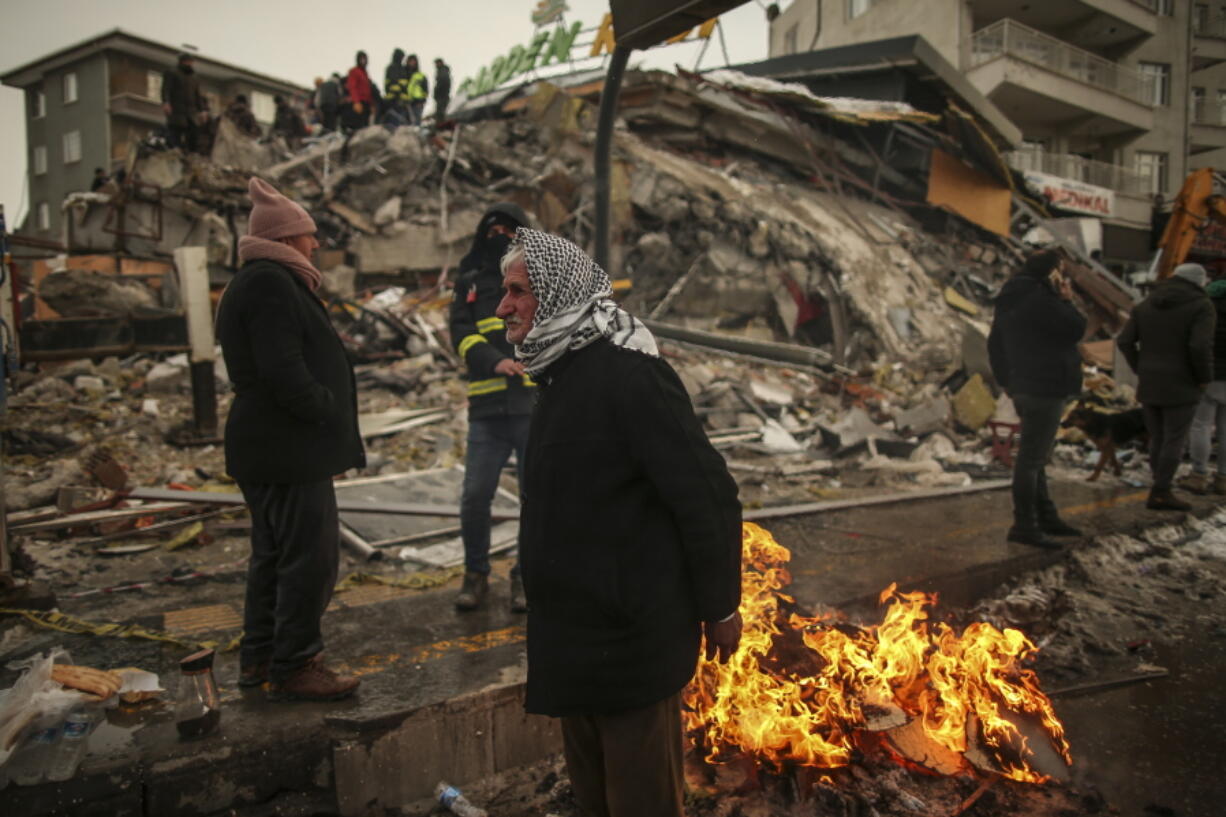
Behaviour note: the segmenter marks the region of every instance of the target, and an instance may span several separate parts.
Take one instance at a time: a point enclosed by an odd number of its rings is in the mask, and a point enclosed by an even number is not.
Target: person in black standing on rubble
[[[465,574],[462,588],[455,600],[457,610],[468,611],[483,607],[488,591],[491,509],[502,469],[513,450],[522,473],[529,422],[536,390],[506,339],[506,324],[494,314],[502,297],[500,262],[516,230],[529,222],[522,209],[511,203],[499,203],[490,208],[479,221],[471,249],[460,263],[450,314],[450,338],[467,369],[469,414],[465,471],[461,500],[461,528],[465,554]],[[527,611],[518,564],[511,571],[511,611]]]
[[[1006,540],[1049,549],[1062,547],[1052,536],[1078,536],[1082,532],[1062,520],[1049,494],[1046,468],[1067,402],[1080,393],[1082,384],[1081,361],[1078,346],[1086,330],[1086,320],[1073,304],[1071,286],[1063,274],[1063,258],[1054,250],[1039,250],[1028,257],[1020,270],[1005,283],[995,301],[995,314],[989,337],[990,366],[997,382],[1011,398],[1021,422],[1021,434],[1014,465],[1012,488],[1014,520]]]
[[[359,680],[338,675],[323,664],[321,622],[337,578],[339,551],[338,512],[332,477],[366,463],[358,425],[354,375],[344,349],[316,292],[323,276],[312,264],[316,226],[308,212],[256,177],[248,183],[252,206],[248,232],[237,245],[242,267],[221,297],[215,326],[235,393],[225,428],[226,471],[236,479],[250,509],[252,554],[248,568],[239,685],[247,688],[269,682],[269,697],[276,700],[333,700],[352,695]]]
[[[383,122],[395,125],[408,124],[410,115],[407,106],[407,95],[408,74],[404,62],[405,52],[397,47],[393,52],[391,60],[385,70]]]
[[[436,70],[433,94],[435,105],[434,115],[436,124],[441,123],[445,120],[451,96],[451,75],[450,68],[442,58],[435,58],[434,63]]]
[[[168,142],[172,148],[179,148],[189,152],[202,150],[203,128],[207,123],[209,114],[207,102],[200,90],[198,79],[194,70],[194,58],[189,53],[179,54],[176,70],[164,73],[162,88],[162,107],[167,120]]]

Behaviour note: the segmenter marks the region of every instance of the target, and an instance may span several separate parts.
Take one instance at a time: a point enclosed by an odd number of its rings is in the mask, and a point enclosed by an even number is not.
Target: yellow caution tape
[[[198,536],[203,532],[204,528],[203,522],[197,521],[184,529],[173,538],[164,543],[163,547],[167,550],[175,550],[185,545],[195,541]]]
[[[140,639],[171,644],[188,649],[212,649],[224,652],[236,649],[241,638],[241,632],[222,647],[217,640],[203,641],[188,641],[161,631],[153,630],[134,624],[124,624],[112,622],[96,623],[58,612],[10,608],[0,608],[0,615],[17,615],[36,625],[66,633],[106,637]]]
[[[419,572],[399,577],[390,577],[361,573],[354,573],[347,576],[336,585],[335,589],[337,593],[363,585],[376,584],[418,590],[423,590],[440,586],[463,574],[464,570],[463,565],[432,572]]]

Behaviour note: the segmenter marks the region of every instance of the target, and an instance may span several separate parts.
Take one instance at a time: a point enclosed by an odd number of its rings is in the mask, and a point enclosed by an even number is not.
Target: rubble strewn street
[[[75,779],[4,789],[29,814],[441,814],[430,793],[445,778],[494,815],[577,815],[555,728],[522,714],[524,620],[504,610],[519,510],[515,468],[504,469],[494,509],[494,591],[499,607],[458,618],[450,605],[464,562],[457,515],[468,425],[463,364],[447,328],[453,281],[483,211],[501,200],[519,204],[541,229],[590,247],[596,238],[593,138],[600,77],[581,75],[454,107],[446,127],[379,126],[309,138],[295,151],[280,140],[256,141],[222,118],[208,157],[147,142],[130,146],[126,181],[67,199],[64,238],[22,262],[23,365],[11,375],[3,409],[3,501],[14,575],[27,593],[0,609],[0,690],[16,685],[28,658],[62,647],[83,667],[144,670],[135,698],[108,709]],[[1184,775],[1155,761],[1196,731],[1194,697],[1216,700],[1195,662],[1223,667],[1226,520],[1211,495],[1177,518],[1142,511],[1149,464],[1139,441],[1119,446],[1120,471],[1085,482],[1104,452],[1077,426],[1061,427],[1050,471],[1055,501],[1087,534],[1059,552],[1005,543],[1018,414],[993,377],[986,350],[995,294],[1025,256],[1035,218],[1024,214],[998,234],[929,199],[922,166],[934,149],[983,174],[1009,175],[989,135],[953,104],[940,116],[897,102],[818,97],[804,88],[724,70],[701,74],[628,71],[613,144],[611,276],[619,303],[649,325],[738,485],[746,515],[791,550],[789,612],[839,616],[844,631],[882,620],[876,597],[891,585],[941,595],[932,621],[1019,630],[1039,648],[1009,672],[1034,671],[1065,725],[1074,765],[1041,786],[1018,782],[997,765],[911,756],[872,731],[857,735],[851,761],[831,770],[797,763],[767,771],[747,751],[707,766],[696,748],[687,759],[688,813],[708,817],[786,814],[1150,815],[1199,813],[1226,728],[1200,744]],[[353,365],[366,466],[337,476],[342,546],[338,586],[325,621],[331,659],[364,682],[359,700],[280,711],[236,685],[251,520],[226,466],[220,430],[200,421],[211,410],[224,421],[235,396],[219,350],[204,375],[175,250],[203,246],[212,308],[239,267],[237,239],[246,234],[250,177],[263,178],[307,209],[318,226],[321,299]],[[1135,294],[1091,258],[1065,248],[1078,307],[1093,319],[1084,347],[1084,398],[1109,411],[1135,408],[1135,378],[1116,363],[1111,343]],[[182,657],[215,649],[221,734],[180,744],[172,726]],[[1181,691],[1170,734],[1152,735],[1129,707],[1160,721],[1164,683]]]

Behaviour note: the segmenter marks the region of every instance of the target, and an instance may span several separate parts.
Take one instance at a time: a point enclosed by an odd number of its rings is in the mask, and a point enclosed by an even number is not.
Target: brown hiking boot
[[[518,573],[511,573],[511,585],[510,608],[513,613],[526,613],[528,610],[528,605],[522,579]]]
[[[282,683],[271,683],[268,698],[277,701],[329,701],[338,700],[352,695],[360,683],[359,679],[353,677],[340,675],[325,666],[322,660],[322,654],[317,654]]]
[[[241,687],[246,688],[259,686],[269,680],[270,661],[264,661],[254,664],[241,666],[238,684]]]
[[[1203,495],[1207,493],[1208,487],[1208,476],[1205,474],[1192,472],[1179,481],[1179,486],[1184,489],[1194,494]]]
[[[484,604],[488,591],[488,575],[472,571],[465,572],[461,590],[455,599],[455,608],[460,611],[469,611],[476,610]]]
[[[1176,497],[1170,490],[1159,492],[1151,491],[1146,503],[1147,509],[1178,511],[1190,511],[1192,506],[1188,503]]]

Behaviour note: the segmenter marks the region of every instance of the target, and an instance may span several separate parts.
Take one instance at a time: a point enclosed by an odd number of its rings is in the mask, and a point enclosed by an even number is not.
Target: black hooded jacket
[[[1147,298],[1135,307],[1117,339],[1117,345],[1138,377],[1137,400],[1144,404],[1159,406],[1187,405],[1200,402],[1201,385],[1212,381],[1214,368],[1213,351],[1216,311],[1207,293],[1198,285],[1179,277],[1173,277],[1158,284]]]
[[[1046,397],[1066,397],[1078,394],[1082,386],[1081,360],[1078,347],[1086,328],[1086,320],[1071,303],[1061,298],[1047,279],[1018,274],[1008,280],[995,300],[995,314],[989,337],[989,357],[993,374],[998,383],[1007,393]]]
[[[505,323],[494,315],[502,296],[501,258],[509,244],[509,237],[486,238],[486,233],[494,222],[500,220],[513,226],[526,226],[529,222],[523,210],[514,204],[502,203],[493,206],[485,213],[478,224],[471,249],[460,262],[450,313],[450,340],[467,367],[469,411],[470,419],[531,414],[537,386],[526,376],[507,377],[493,371],[498,362],[514,356],[513,346],[506,340]]]
[[[385,71],[384,95],[386,99],[399,102],[407,96],[408,71],[404,64],[405,53],[402,49],[396,48],[393,53],[392,58]]]

